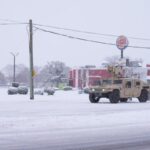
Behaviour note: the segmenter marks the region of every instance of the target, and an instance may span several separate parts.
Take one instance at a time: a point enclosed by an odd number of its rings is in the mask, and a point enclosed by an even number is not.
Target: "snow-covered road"
[[[76,91],[57,91],[54,96],[47,96],[49,95],[40,96],[36,95],[34,100],[29,100],[29,95],[15,95],[11,96],[6,94],[6,89],[0,89],[0,150],[95,150],[143,150],[150,150],[150,100],[146,103],[139,103],[135,98],[133,102],[114,104],[110,104],[107,99],[102,99],[101,103],[95,104],[91,104],[88,99],[88,94],[80,94]]]

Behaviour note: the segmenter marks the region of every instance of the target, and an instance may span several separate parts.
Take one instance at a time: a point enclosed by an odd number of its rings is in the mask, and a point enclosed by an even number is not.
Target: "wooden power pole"
[[[34,83],[33,76],[34,72],[33,67],[33,31],[32,20],[29,20],[29,38],[30,36],[29,41],[29,55],[30,59],[29,57],[30,61],[30,99],[33,100],[34,98]]]

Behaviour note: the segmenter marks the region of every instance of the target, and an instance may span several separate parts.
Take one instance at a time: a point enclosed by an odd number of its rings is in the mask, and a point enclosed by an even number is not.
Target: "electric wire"
[[[85,38],[78,37],[66,34],[64,34],[57,32],[52,31],[37,27],[37,26],[44,27],[48,27],[50,28],[62,30],[75,32],[87,34],[100,35],[100,36],[115,37],[119,37],[118,35],[110,34],[105,34],[93,32],[86,31],[73,29],[69,28],[57,27],[59,26],[44,25],[35,23],[33,24],[35,29],[37,30],[37,29],[45,32],[49,32],[49,33],[61,36],[68,37],[68,38],[80,40],[90,42],[102,44],[109,45],[115,45],[117,44],[106,42],[100,41],[87,39]],[[14,20],[6,19],[2,19],[0,18],[1,21],[5,21],[5,23],[0,23],[0,25],[28,25],[30,24],[26,22],[22,22]],[[138,40],[141,40],[150,41],[150,39],[146,38],[130,37],[129,35],[127,38]],[[128,47],[135,48],[150,49],[150,47],[140,46],[133,46],[129,45]]]
[[[0,18],[0,21],[3,21],[13,23],[21,23],[21,21],[9,19],[4,19]]]
[[[61,36],[66,37],[72,39],[73,39],[89,42],[102,44],[109,45],[117,46],[116,45],[115,43],[104,42],[102,41],[92,40],[84,38],[74,36],[66,34],[63,34],[61,33],[48,30],[34,26],[34,28],[36,28],[38,30],[49,33]],[[134,48],[149,49],[150,49],[150,47],[139,46],[135,46],[129,45],[128,47]]]
[[[17,25],[26,24],[30,24],[28,23],[15,20],[7,19],[1,19],[0,17],[0,21],[3,23],[0,23],[0,25]]]
[[[57,27],[59,26],[46,25],[34,23],[33,25],[35,25],[41,27],[46,27],[56,29],[62,30],[75,32],[87,34],[102,36],[111,37],[116,37],[116,38],[120,36],[113,34],[106,34],[102,33],[94,32],[87,31],[74,29],[69,28]],[[30,24],[28,23],[27,23],[15,20],[9,19],[2,19],[0,18],[1,21],[4,21],[14,23],[25,24]],[[136,40],[149,41],[150,41],[150,39],[148,38],[141,38],[137,37],[127,36],[127,38]],[[0,25],[10,25],[12,24],[2,23]],[[17,25],[19,24],[15,24]]]
[[[0,23],[0,25],[24,25],[29,23]]]
[[[87,31],[74,29],[69,28],[65,28],[56,26],[46,25],[38,24],[34,23],[33,25],[35,25],[41,27],[46,27],[50,28],[63,30],[75,32],[88,34],[95,35],[103,36],[110,37],[120,37],[118,35],[110,34],[106,34],[94,32]],[[127,38],[133,39],[137,40],[150,41],[150,39],[148,38],[141,38],[137,37],[127,36]]]
[[[45,25],[37,24],[34,23],[33,25],[43,27],[47,27],[55,29],[59,29],[63,30],[76,32],[81,33],[91,34],[96,35],[108,36],[113,37],[119,37],[117,35],[109,34],[105,34],[93,32],[80,30],[68,28],[64,28],[56,26]]]
[[[105,42],[93,40],[83,38],[70,35],[60,33],[52,31],[51,31],[37,27],[34,26],[35,29],[36,27],[36,29],[41,31],[46,32],[57,35],[70,38],[71,39],[75,39],[89,42],[97,43],[109,45],[116,45],[116,44]]]

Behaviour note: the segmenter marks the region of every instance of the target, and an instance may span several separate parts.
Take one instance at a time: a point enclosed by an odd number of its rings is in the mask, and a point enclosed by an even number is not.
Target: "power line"
[[[150,39],[148,38],[141,38],[135,37],[127,36],[127,38],[138,40],[146,41],[150,41]]]
[[[108,45],[116,46],[116,44],[114,43],[105,42],[93,40],[88,39],[74,36],[66,34],[63,34],[61,33],[48,30],[34,26],[34,28],[35,28],[41,31],[53,34],[65,37],[72,39],[73,39],[89,42],[96,43]],[[149,49],[150,49],[150,47],[137,46],[133,46],[129,45],[128,47],[134,48]]]
[[[0,21],[3,23],[0,23],[0,25],[15,25],[28,24],[28,23],[15,20],[7,19],[1,19],[0,17]]]
[[[26,24],[30,24],[26,22],[16,21],[18,20],[5,19],[1,19],[0,17],[0,21],[2,21],[2,23],[0,23],[0,25],[17,25]]]
[[[97,43],[109,45],[116,45],[116,44],[104,42],[101,41],[91,40],[83,38],[73,36],[65,34],[63,34],[56,32],[47,30],[40,28],[34,26],[35,28],[41,31],[46,32],[57,35],[70,38],[71,39],[75,39],[89,42]]]
[[[105,34],[96,32],[92,32],[88,31],[80,30],[68,28],[58,27],[59,26],[46,25],[34,23],[33,25],[39,26],[42,27],[46,27],[56,29],[62,30],[75,32],[88,34],[102,36],[110,37],[114,37],[117,38],[118,36],[119,35],[111,34]],[[0,18],[1,21],[4,21],[14,23],[13,25],[18,25],[18,22],[20,24],[27,24],[29,23],[18,21],[19,20],[6,19],[2,19]],[[128,36],[126,37],[132,39],[136,40],[149,41],[150,41],[150,39],[148,38],[143,38]],[[5,23],[0,23],[0,25],[9,25],[11,24]],[[16,22],[17,24],[15,24]]]
[[[21,23],[21,21],[14,20],[10,19],[4,19],[0,18],[1,21],[9,22],[14,23]]]
[[[56,26],[47,25],[37,24],[35,23],[34,25],[42,27],[46,27],[50,28],[63,30],[75,32],[89,34],[93,35],[97,35],[109,37],[118,37],[118,35],[110,34],[106,34],[94,32],[87,31],[74,29],[69,28],[65,28]],[[128,37],[128,38],[137,40],[150,41],[150,39],[146,38],[133,37],[129,36]]]
[[[24,25],[29,23],[0,23],[0,25]]]
[[[128,47],[132,48],[145,49],[150,49],[150,47],[140,46],[133,46],[129,45]]]
[[[76,32],[83,33],[97,35],[106,36],[115,37],[119,37],[117,35],[109,34],[105,34],[93,32],[80,30],[67,28],[64,28],[56,26],[44,25],[38,24],[34,24],[34,25],[43,27],[47,27],[55,29],[59,29],[63,30]]]

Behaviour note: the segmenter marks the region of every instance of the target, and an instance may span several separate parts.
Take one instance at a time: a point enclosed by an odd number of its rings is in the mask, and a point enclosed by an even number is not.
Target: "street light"
[[[15,72],[16,66],[15,62],[16,60],[16,56],[18,56],[20,54],[18,53],[15,54],[11,52],[10,53],[13,57],[14,58],[13,63],[13,82],[15,82]]]

